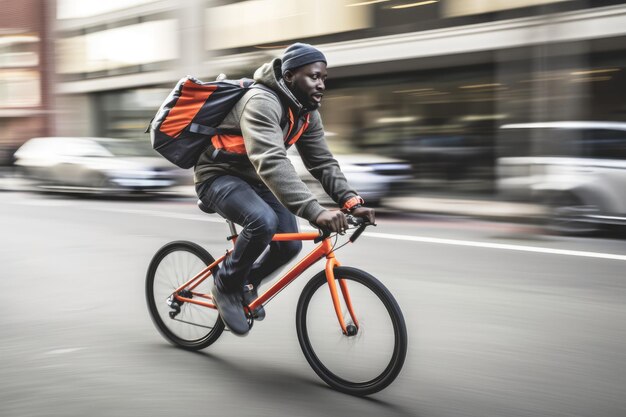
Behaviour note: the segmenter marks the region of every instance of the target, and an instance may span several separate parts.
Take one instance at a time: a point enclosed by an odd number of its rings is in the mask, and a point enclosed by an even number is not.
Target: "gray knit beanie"
[[[283,73],[288,70],[292,70],[315,62],[322,62],[327,63],[326,59],[323,53],[311,45],[303,43],[294,43],[287,48],[283,54],[282,61],[281,72]]]

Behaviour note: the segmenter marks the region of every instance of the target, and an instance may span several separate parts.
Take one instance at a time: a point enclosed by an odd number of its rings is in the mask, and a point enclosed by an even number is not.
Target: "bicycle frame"
[[[248,313],[267,302],[291,283],[306,270],[322,258],[326,256],[325,272],[334,308],[341,328],[344,334],[349,334],[343,316],[339,296],[334,274],[334,268],[341,265],[335,257],[330,238],[326,238],[247,307]],[[195,288],[212,275],[212,269],[221,263],[233,250],[229,250],[226,254],[217,259],[184,284],[177,288],[172,295],[177,300],[181,302],[190,303],[214,309],[217,308],[212,299],[211,295],[194,292]],[[320,235],[315,232],[303,232],[301,233],[280,233],[273,236],[272,241],[316,240]],[[340,278],[339,285],[346,306],[354,324],[358,330],[359,326],[347,286],[344,280]],[[184,290],[190,291],[193,297],[197,297],[208,301],[199,300],[181,295]],[[235,242],[238,235],[234,234],[228,238]],[[236,232],[232,226],[231,231]]]

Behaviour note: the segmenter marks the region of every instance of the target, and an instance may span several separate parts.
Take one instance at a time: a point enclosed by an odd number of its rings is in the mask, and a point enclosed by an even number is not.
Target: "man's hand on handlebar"
[[[348,223],[346,217],[344,213],[340,211],[335,211],[325,210],[319,215],[315,221],[315,224],[321,228],[327,230],[331,232],[344,233],[348,228]]]
[[[315,224],[321,228],[331,232],[341,233],[343,234],[349,227],[348,221],[346,215],[341,211],[334,211],[326,210],[317,217]],[[363,219],[370,224],[375,225],[375,213],[374,209],[363,207],[359,207],[348,213],[354,217],[358,217]]]
[[[351,215],[355,217],[359,217],[365,219],[369,223],[373,225],[375,225],[375,210],[367,207],[362,206],[357,208],[356,208],[350,212]]]

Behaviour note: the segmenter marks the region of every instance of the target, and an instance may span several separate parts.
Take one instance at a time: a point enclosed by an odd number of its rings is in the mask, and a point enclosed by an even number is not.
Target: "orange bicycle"
[[[296,314],[296,327],[298,339],[305,357],[318,376],[334,389],[354,395],[368,395],[379,391],[391,384],[401,371],[407,351],[407,331],[402,313],[395,299],[380,281],[362,270],[339,265],[334,252],[349,242],[355,242],[369,224],[362,219],[348,216],[353,232],[346,243],[335,249],[338,235],[325,232],[280,233],[274,236],[273,241],[312,240],[319,244],[256,299],[244,308],[251,327],[254,322],[253,311],[260,306],[264,306],[284,288],[320,259],[326,258],[326,268],[314,276],[303,289],[298,302]],[[214,275],[219,266],[232,250],[215,260],[202,246],[186,241],[174,241],[163,246],[154,256],[149,266],[146,281],[146,298],[151,318],[162,335],[172,344],[186,349],[195,350],[206,348],[219,338],[225,327],[210,294],[213,280],[208,278]],[[229,240],[236,241],[238,235],[234,224],[227,220],[230,230]],[[212,212],[199,202],[202,211]]]

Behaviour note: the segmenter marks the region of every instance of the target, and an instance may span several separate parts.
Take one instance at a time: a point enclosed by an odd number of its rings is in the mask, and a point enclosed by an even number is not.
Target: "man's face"
[[[323,94],[325,90],[325,83],[327,76],[326,63],[322,62],[317,62],[292,70],[285,71],[284,76],[286,83],[290,90],[301,104],[306,108],[310,110],[314,110],[320,107]]]

